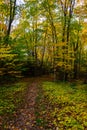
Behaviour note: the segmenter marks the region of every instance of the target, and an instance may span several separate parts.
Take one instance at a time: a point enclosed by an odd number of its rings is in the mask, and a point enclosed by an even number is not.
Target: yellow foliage
[[[56,47],[66,46],[66,42],[61,42],[54,45]]]
[[[4,60],[3,69],[1,64],[0,69],[0,76],[2,76],[6,73],[8,73],[13,74],[11,72],[12,68],[14,71],[15,68],[15,64],[13,62],[15,56],[17,56],[17,54],[13,54],[11,53],[11,49],[8,45],[8,47],[2,46],[0,49],[0,63],[2,64]],[[15,73],[16,72],[14,72],[14,73]]]
[[[9,57],[10,59],[17,55],[18,54],[11,54],[11,48],[9,47],[1,47],[0,50],[0,59]]]
[[[0,37],[6,36],[5,35],[7,30],[7,26],[3,23],[0,22]],[[2,19],[2,18],[1,17],[1,19]]]
[[[10,71],[7,73],[12,74],[21,74],[21,71]]]
[[[65,66],[64,62],[60,62],[62,61],[58,62],[57,66],[61,66],[59,67]]]

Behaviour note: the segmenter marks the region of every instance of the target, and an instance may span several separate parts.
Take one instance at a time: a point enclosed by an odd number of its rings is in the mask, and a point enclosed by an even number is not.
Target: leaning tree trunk
[[[8,45],[9,43],[9,38],[11,30],[12,23],[14,19],[15,15],[16,7],[16,1],[18,0],[11,1],[13,0],[10,0],[9,6],[10,10],[9,15],[9,19],[8,23],[7,32],[5,38],[5,44]]]

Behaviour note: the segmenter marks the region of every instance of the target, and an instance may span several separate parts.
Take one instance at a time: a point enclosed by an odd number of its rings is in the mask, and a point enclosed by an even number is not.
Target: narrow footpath
[[[20,109],[18,109],[16,114],[14,115],[16,115],[12,121],[11,119],[8,123],[7,121],[6,127],[6,130],[39,130],[36,125],[35,118],[35,102],[38,92],[38,87],[37,87],[39,83],[36,81],[35,81],[29,85],[28,88],[26,95],[25,100],[24,106]]]

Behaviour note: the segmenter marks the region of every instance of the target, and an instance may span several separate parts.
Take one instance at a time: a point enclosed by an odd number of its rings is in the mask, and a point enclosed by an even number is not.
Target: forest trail
[[[38,92],[37,85],[38,87],[39,82],[38,82],[34,80],[28,87],[27,92],[25,96],[26,96],[25,98],[25,102],[24,106],[20,109],[18,109],[17,113],[15,115],[14,119],[8,122],[7,127],[7,129],[12,130],[39,130],[36,128],[35,121],[35,100],[37,96]]]
[[[38,85],[43,81],[47,79],[41,78],[43,79],[39,78],[33,78],[33,82],[32,83],[28,85],[27,91],[25,97],[25,102],[26,103],[22,104],[22,108],[18,109],[14,116],[11,120],[7,121],[5,125],[7,127],[3,129],[6,130],[40,130],[36,124],[35,108],[36,98],[38,95]],[[43,130],[42,127],[41,130]]]

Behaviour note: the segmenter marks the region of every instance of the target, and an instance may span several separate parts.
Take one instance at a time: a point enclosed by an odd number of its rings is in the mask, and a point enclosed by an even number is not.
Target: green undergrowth
[[[43,127],[46,130],[57,130],[55,129],[64,130],[87,130],[87,85],[79,85],[67,83],[63,83],[59,82],[58,83],[50,82],[44,82],[39,88],[39,94],[36,101],[37,101],[36,116],[36,122],[39,127]]]
[[[0,115],[3,116],[7,114],[9,114],[9,115],[14,113],[16,108],[18,108],[21,104],[23,102],[23,98],[26,88],[27,85],[26,82],[20,82],[16,83],[7,85],[4,85],[0,86]]]

